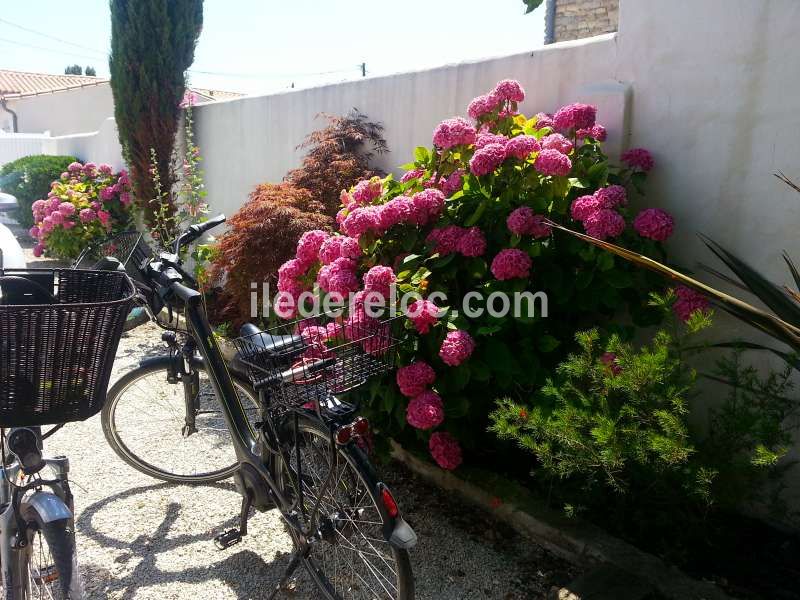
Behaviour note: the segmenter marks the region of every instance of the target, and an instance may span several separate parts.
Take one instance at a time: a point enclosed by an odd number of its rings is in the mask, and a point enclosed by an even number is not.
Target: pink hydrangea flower
[[[674,228],[674,219],[666,212],[657,208],[651,208],[641,211],[635,218],[633,224],[634,228],[640,236],[657,241],[664,241],[672,235]]]
[[[617,375],[621,373],[622,369],[617,362],[617,357],[615,353],[611,352],[606,352],[599,358],[600,362],[608,367],[613,375]]]
[[[476,128],[466,120],[460,117],[453,117],[442,122],[436,127],[433,137],[433,142],[436,147],[443,149],[448,149],[460,145],[466,145],[473,144],[476,139]]]
[[[444,207],[445,199],[444,193],[437,189],[431,188],[417,193],[411,198],[417,214],[417,222],[424,225],[438,219]]]
[[[331,263],[338,258],[345,257],[345,258],[356,259],[362,255],[362,251],[356,239],[345,236],[331,236],[324,240],[320,248],[318,255],[321,262],[326,265]]]
[[[110,213],[104,210],[98,210],[97,213],[97,217],[103,226],[108,227],[110,226],[111,217]]]
[[[604,126],[597,124],[592,127],[580,129],[576,131],[576,136],[579,138],[593,138],[601,143],[607,139],[607,132]]]
[[[377,265],[368,270],[363,278],[364,282],[364,290],[368,292],[376,292],[380,294],[386,299],[390,296],[390,286],[395,283],[396,277],[391,267],[379,265]]]
[[[466,257],[476,257],[481,256],[486,252],[487,244],[484,234],[479,227],[474,226],[465,230],[460,238],[457,242],[456,249],[459,253]]]
[[[509,79],[506,79],[499,82],[496,86],[493,93],[495,96],[503,100],[508,100],[514,102],[521,102],[524,100],[525,96],[524,90],[518,81]]]
[[[394,198],[385,204],[379,207],[379,226],[381,230],[385,231],[398,224],[403,223],[412,222],[416,220],[416,209],[411,199],[405,196],[399,196]]]
[[[474,146],[476,150],[480,149],[492,143],[505,146],[509,142],[509,138],[504,135],[496,134],[486,131],[478,133]]]
[[[579,103],[573,103],[559,109],[553,117],[553,121],[555,128],[565,131],[575,129],[592,128],[595,124],[596,114],[597,110],[595,106]]]
[[[432,302],[428,300],[416,300],[408,307],[407,316],[411,321],[418,333],[425,334],[429,332],[431,327],[437,322],[438,318],[439,308]]]
[[[610,237],[612,238],[621,235],[625,227],[625,222],[622,216],[615,211],[610,209],[599,209],[588,216],[583,223],[587,234],[598,239],[604,240]]]
[[[43,255],[45,247],[43,243],[38,243],[34,246],[33,250],[33,253],[35,257],[40,257]]]
[[[436,381],[436,375],[434,369],[424,361],[418,360],[409,365],[398,368],[396,375],[396,381],[399,389],[402,394],[410,398],[417,396],[423,392]]]
[[[468,115],[473,119],[477,120],[483,116],[492,112],[499,106],[501,99],[493,93],[489,93],[475,98],[471,101],[468,107]]]
[[[506,151],[504,146],[496,143],[492,143],[476,151],[469,163],[470,171],[474,175],[479,176],[486,175],[493,172],[506,159]]]
[[[507,226],[510,231],[517,235],[530,235],[535,238],[541,238],[549,236],[552,228],[544,222],[545,218],[544,215],[535,214],[531,208],[527,207],[519,207],[512,212],[507,219]]]
[[[97,164],[89,162],[84,165],[83,171],[86,176],[90,177],[94,177],[97,173]]]
[[[460,446],[455,438],[447,432],[437,432],[431,435],[429,442],[429,450],[436,463],[442,468],[448,470],[453,470],[460,466],[463,460]]]
[[[130,204],[131,200],[131,198],[129,192],[122,192],[120,195],[120,201],[123,206],[126,206]]]
[[[622,153],[621,160],[627,164],[630,168],[641,171],[646,172],[650,171],[654,166],[654,160],[651,154],[648,150],[641,148],[634,148]]]
[[[40,236],[40,230],[38,226],[34,226],[30,228],[28,233],[31,238],[38,239]]]
[[[532,266],[532,261],[529,255],[522,250],[514,249],[504,249],[497,254],[494,258],[491,265],[491,271],[495,278],[499,280],[505,280],[528,277]]]
[[[618,185],[610,185],[610,186],[603,188],[597,190],[594,194],[598,201],[599,208],[611,209],[619,206],[623,206],[627,204],[627,199],[625,187]]]
[[[535,125],[536,129],[541,129],[547,127],[553,128],[554,124],[552,115],[541,112],[535,115],[536,121]]]
[[[411,426],[421,430],[427,430],[435,428],[444,421],[444,406],[441,397],[436,393],[427,389],[419,395],[413,398],[409,403],[406,413],[406,420]]]
[[[62,202],[58,208],[58,212],[67,217],[71,216],[75,214],[77,209],[76,209],[75,205],[70,202]]]
[[[48,217],[53,225],[61,225],[64,221],[65,217],[60,211],[55,211]]]
[[[80,211],[79,216],[80,220],[84,223],[88,223],[92,221],[96,218],[96,212],[89,208],[85,208]]]
[[[460,330],[455,330],[448,333],[440,348],[439,355],[442,360],[448,365],[454,367],[459,365],[469,358],[475,349],[475,343],[471,336],[466,331]]]
[[[72,228],[77,224],[73,221],[69,220],[65,220],[62,224],[62,227],[67,230],[68,230]]]
[[[44,200],[40,199],[35,201],[32,204],[32,210],[35,211],[44,211],[48,203]]]
[[[404,173],[400,180],[403,183],[407,182],[413,179],[416,179],[424,175],[424,170],[419,168],[410,170]]]
[[[337,293],[345,296],[360,289],[360,284],[356,270],[357,266],[354,260],[346,258],[338,258],[328,265],[321,266],[317,276],[317,281],[321,289],[331,293]]]
[[[677,298],[672,307],[674,312],[682,321],[687,322],[695,311],[699,310],[705,312],[709,310],[709,302],[707,298],[693,289],[683,286],[678,286],[675,290]]]
[[[377,207],[368,206],[356,208],[349,213],[343,221],[341,226],[344,232],[349,236],[357,239],[361,235],[370,231],[378,231],[380,228],[380,213]]]
[[[320,230],[312,230],[304,233],[300,238],[297,244],[296,258],[306,265],[310,265],[316,262],[318,258],[319,251],[322,245],[329,236],[327,232]]]
[[[560,133],[553,133],[543,138],[541,142],[541,148],[554,149],[564,154],[569,154],[573,149],[573,143]]]
[[[100,164],[97,168],[98,172],[104,175],[111,175],[113,170],[111,165],[104,163]]]
[[[520,135],[509,140],[505,147],[507,155],[523,160],[527,159],[533,152],[537,152],[542,148],[535,137],[527,135]]]
[[[67,169],[70,174],[80,173],[83,169],[83,165],[81,163],[77,162],[73,162],[68,165]]]
[[[571,205],[571,217],[577,221],[583,222],[593,213],[600,209],[600,203],[598,199],[595,195],[584,195],[574,200]]]
[[[559,176],[568,176],[573,165],[568,157],[555,149],[544,149],[538,154],[533,167],[540,173],[544,175]]]
[[[383,191],[382,183],[378,177],[370,178],[372,179],[360,181],[355,187],[352,192],[352,197],[355,202],[361,205],[365,205],[380,197]]]
[[[461,189],[464,170],[462,169],[458,169],[452,173],[440,183],[440,188],[447,198],[457,191]]]
[[[116,190],[114,186],[107,186],[100,191],[100,196],[103,201],[108,201],[113,199],[115,194]]]
[[[453,253],[457,250],[458,243],[464,232],[464,228],[454,225],[447,226],[433,229],[426,238],[426,242],[435,244],[433,252],[438,253],[443,256]]]
[[[304,275],[307,271],[308,265],[299,259],[290,259],[281,265],[278,271],[279,278],[296,279]]]

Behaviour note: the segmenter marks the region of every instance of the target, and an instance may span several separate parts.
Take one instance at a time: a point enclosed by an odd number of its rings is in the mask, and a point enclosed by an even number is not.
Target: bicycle
[[[73,498],[69,483],[69,460],[65,457],[44,458],[42,442],[68,422],[85,420],[101,410],[123,324],[135,298],[135,288],[125,273],[111,272],[27,269],[23,270],[0,269],[0,459],[0,562],[4,599],[9,600],[40,598],[81,599],[84,593],[77,565],[73,512]],[[42,434],[41,425],[56,425]]]
[[[111,448],[126,464],[153,478],[174,483],[196,484],[213,482],[229,478],[237,468],[235,456],[220,407],[195,341],[178,317],[179,310],[157,294],[149,278],[146,266],[158,256],[138,231],[123,232],[84,250],[74,264],[74,268],[114,268],[121,263],[145,299],[140,308],[150,320],[165,330],[161,338],[166,345],[166,353],[142,360],[137,367],[123,375],[111,388],[101,416],[103,432]],[[243,373],[233,373],[234,384],[251,422],[258,420],[258,396]],[[173,248],[175,255],[210,229],[225,221],[223,216],[188,228],[180,245]],[[182,268],[183,283],[194,289],[199,289],[196,280]],[[128,317],[126,331],[137,325],[139,320]]]
[[[252,324],[245,325],[235,345],[258,399],[258,421],[252,424],[235,388],[235,382],[217,344],[206,315],[202,294],[191,286],[192,278],[183,270],[180,249],[225,218],[193,226],[179,237],[172,253],[163,253],[143,267],[149,288],[168,305],[182,308],[191,342],[215,392],[237,458],[232,479],[242,498],[238,527],[216,536],[215,543],[221,550],[237,544],[246,534],[251,508],[262,512],[277,506],[295,544],[295,552],[282,578],[270,595],[271,600],[302,563],[325,599],[340,600],[351,597],[414,600],[414,583],[408,552],[416,543],[416,534],[403,518],[398,505],[388,486],[379,479],[361,446],[370,435],[368,422],[358,415],[358,406],[347,401],[342,394],[392,368],[399,340],[391,331],[396,319],[366,323],[342,323],[332,320],[336,338],[317,339],[309,322],[288,323],[264,332]]]

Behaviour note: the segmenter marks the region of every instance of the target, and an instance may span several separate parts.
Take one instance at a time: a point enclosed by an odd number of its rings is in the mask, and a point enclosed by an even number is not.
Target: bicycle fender
[[[71,518],[73,516],[71,511],[61,499],[51,492],[37,491],[26,499],[25,503],[33,507],[40,517],[43,523],[47,523],[59,520]]]

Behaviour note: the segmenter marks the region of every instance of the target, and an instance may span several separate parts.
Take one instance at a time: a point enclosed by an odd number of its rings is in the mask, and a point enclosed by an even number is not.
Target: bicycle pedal
[[[214,542],[218,550],[223,550],[241,542],[242,536],[239,530],[235,529],[232,529],[218,535],[214,538]]]

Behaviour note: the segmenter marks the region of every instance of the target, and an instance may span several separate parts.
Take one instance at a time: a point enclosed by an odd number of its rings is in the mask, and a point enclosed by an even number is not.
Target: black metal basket
[[[139,282],[143,276],[143,266],[151,259],[155,257],[155,253],[144,239],[143,234],[137,231],[127,231],[115,235],[98,244],[86,248],[79,256],[73,265],[75,269],[91,270],[98,262],[107,257],[113,257],[120,261],[130,276]]]
[[[399,334],[400,318],[376,319],[361,314],[358,318],[346,318],[323,315],[282,324],[264,331],[235,339],[234,343],[240,359],[246,366],[251,380],[256,387],[269,387],[273,407],[296,407],[325,400],[331,395],[339,395],[361,386],[370,378],[391,371],[396,363],[397,350],[401,343]]]
[[[0,272],[0,288],[6,301],[14,299],[14,293],[7,293],[21,278],[35,283],[34,288],[51,297],[50,303],[41,303],[41,296],[32,298],[35,303],[0,304],[0,427],[54,424],[88,419],[102,409],[116,352],[126,318],[134,303],[135,289],[129,277],[122,272],[63,269],[37,269],[17,270],[7,269]]]

